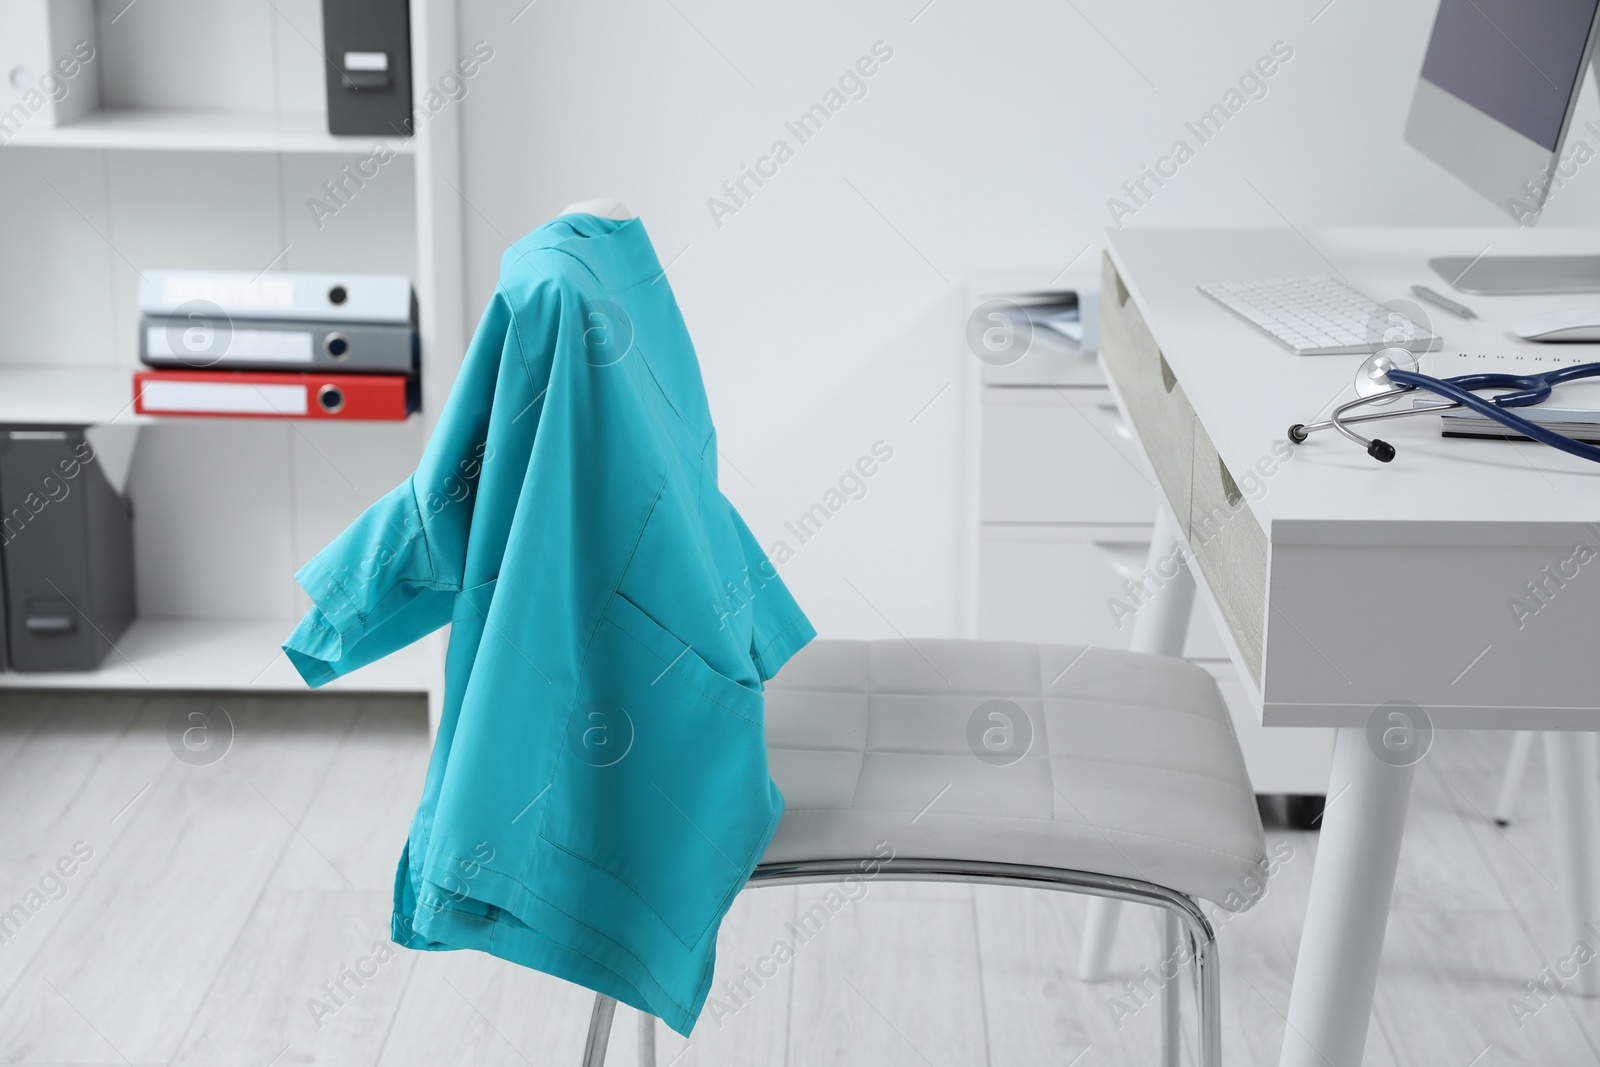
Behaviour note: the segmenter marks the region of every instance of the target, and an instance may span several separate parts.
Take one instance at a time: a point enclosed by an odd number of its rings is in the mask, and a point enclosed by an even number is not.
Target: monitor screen
[[[1442,0],[1420,74],[1430,82],[1552,152],[1556,151],[1569,102],[1581,73],[1581,64],[1598,0]]]

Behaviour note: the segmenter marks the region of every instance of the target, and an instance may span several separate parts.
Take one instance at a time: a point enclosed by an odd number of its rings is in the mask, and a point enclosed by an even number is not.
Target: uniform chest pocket
[[[588,651],[566,737],[558,800],[541,830],[547,839],[604,871],[648,906],[686,947],[694,947],[740,889],[765,846],[782,807],[768,777],[760,692],[723,676],[631,602],[617,594],[608,606]]]

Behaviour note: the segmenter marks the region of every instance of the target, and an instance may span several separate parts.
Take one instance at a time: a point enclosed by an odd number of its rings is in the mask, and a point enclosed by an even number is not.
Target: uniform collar
[[[511,252],[518,253],[539,249],[549,249],[570,255],[582,262],[609,290],[616,291],[658,279],[663,272],[643,224],[639,219],[618,220],[606,219],[586,214],[562,215],[539,227],[516,244]]]

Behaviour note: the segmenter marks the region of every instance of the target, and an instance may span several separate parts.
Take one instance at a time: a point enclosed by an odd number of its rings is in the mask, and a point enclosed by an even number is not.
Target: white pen
[[[1472,319],[1477,317],[1473,310],[1444,296],[1425,286],[1419,285],[1413,285],[1410,290],[1420,298],[1442,308],[1464,319]]]

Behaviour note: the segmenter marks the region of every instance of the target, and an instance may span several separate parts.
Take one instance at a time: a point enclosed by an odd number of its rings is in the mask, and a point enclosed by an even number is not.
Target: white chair
[[[893,850],[874,877],[893,880],[954,881],[1072,891],[1164,909],[1163,961],[1186,947],[1195,964],[1199,1064],[1220,1067],[1220,975],[1214,933],[1198,899],[1241,911],[1259,897],[1266,863],[1261,823],[1229,715],[1210,674],[1181,660],[1095,648],[959,640],[818,641],[801,651],[767,687],[766,728],[771,772],[787,800],[783,821],[749,884],[755,886],[837,881]],[[603,1065],[616,1001],[597,995],[583,1064]],[[1163,1064],[1175,1067],[1179,1057],[1177,977],[1162,986]]]

